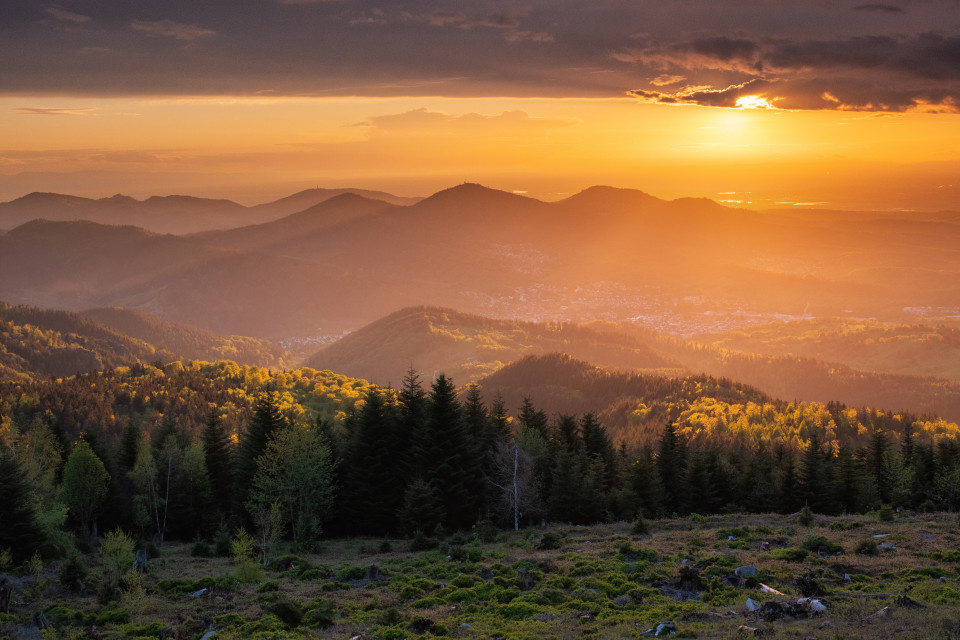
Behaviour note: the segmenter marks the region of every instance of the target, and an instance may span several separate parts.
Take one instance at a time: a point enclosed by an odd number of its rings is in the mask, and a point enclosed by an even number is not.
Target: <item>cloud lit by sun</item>
[[[765,98],[755,95],[749,95],[738,98],[735,103],[737,108],[746,109],[768,109],[773,108],[773,105]]]

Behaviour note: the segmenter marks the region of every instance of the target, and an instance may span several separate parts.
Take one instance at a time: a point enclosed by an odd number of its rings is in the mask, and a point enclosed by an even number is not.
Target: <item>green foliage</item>
[[[638,515],[631,524],[630,533],[635,536],[648,535],[650,531],[649,523],[644,519],[642,515]]]
[[[253,538],[241,527],[236,532],[231,548],[236,571],[236,578],[242,582],[259,582],[263,580],[265,573],[262,565],[256,561],[253,548],[254,544]]]
[[[802,544],[803,548],[810,552],[823,552],[833,554],[838,552],[843,553],[843,548],[839,543],[829,540],[825,536],[819,535],[814,535],[806,538]]]
[[[0,448],[0,488],[0,519],[4,524],[0,528],[0,548],[10,553],[12,561],[20,561],[29,556],[39,547],[42,540],[42,529],[37,519],[34,507],[34,502],[29,488],[22,478],[20,470],[15,458],[4,450]]]
[[[814,520],[814,514],[807,503],[800,511],[798,516],[797,521],[801,526],[808,527],[813,524]]]
[[[891,505],[887,504],[883,504],[877,513],[877,516],[880,521],[887,522],[893,521],[896,517],[896,513]]]
[[[109,484],[110,476],[102,462],[93,451],[87,442],[79,442],[74,446],[64,466],[60,497],[74,515],[80,520],[82,531],[85,537],[89,537],[91,521],[106,497]]]
[[[802,562],[806,560],[809,554],[809,553],[806,549],[788,548],[778,549],[772,551],[771,553],[774,557],[791,562]]]
[[[100,551],[107,577],[115,581],[119,581],[125,570],[133,565],[135,558],[135,544],[132,538],[118,527],[114,531],[106,533],[101,542]]]
[[[876,541],[871,538],[864,539],[857,543],[855,549],[855,553],[858,555],[874,556],[879,555],[879,549]]]

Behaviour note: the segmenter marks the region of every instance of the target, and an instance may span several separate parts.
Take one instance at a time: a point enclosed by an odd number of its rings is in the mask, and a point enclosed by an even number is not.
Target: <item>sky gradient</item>
[[[765,0],[648,2],[635,0],[474,2],[328,0],[82,1],[51,3],[8,0],[0,10],[0,201],[36,190],[103,196],[121,192],[136,196],[183,192],[258,202],[311,186],[384,188],[402,195],[423,195],[466,179],[551,200],[598,182],[642,189],[660,197],[703,196],[759,208],[805,202],[844,208],[960,208],[960,130],[960,11],[956,0],[770,2]]]

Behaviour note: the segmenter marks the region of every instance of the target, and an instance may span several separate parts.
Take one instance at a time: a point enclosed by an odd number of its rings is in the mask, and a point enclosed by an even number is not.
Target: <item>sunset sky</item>
[[[93,197],[185,193],[257,203],[313,186],[379,188],[403,195],[423,195],[467,180],[554,200],[596,183],[641,189],[660,197],[699,196],[757,208],[806,204],[843,208],[960,209],[960,12],[957,0],[848,1],[552,0],[463,2],[355,0],[67,0],[50,4],[33,0],[5,0],[0,7],[0,202],[34,191],[53,191]]]

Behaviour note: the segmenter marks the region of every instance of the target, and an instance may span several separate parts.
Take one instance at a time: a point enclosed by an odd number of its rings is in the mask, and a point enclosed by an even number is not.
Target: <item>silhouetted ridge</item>
[[[593,186],[559,202],[561,204],[581,209],[589,209],[593,212],[599,213],[628,211],[634,209],[664,203],[664,201],[639,190],[618,188],[606,186]]]

